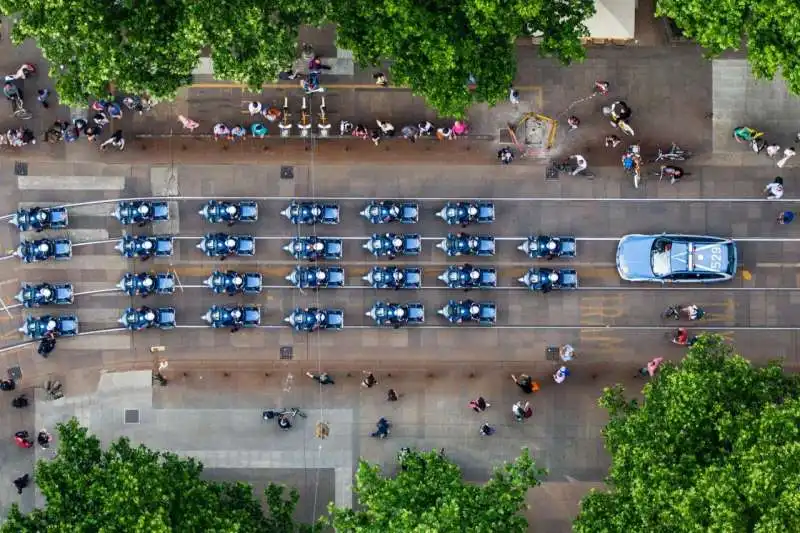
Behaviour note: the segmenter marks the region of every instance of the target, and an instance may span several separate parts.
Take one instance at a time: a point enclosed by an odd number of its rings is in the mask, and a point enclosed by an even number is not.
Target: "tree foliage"
[[[210,49],[217,78],[241,82],[255,89],[277,77],[296,58],[298,30],[301,25],[337,24],[339,45],[351,49],[361,65],[375,65],[389,60],[393,85],[409,87],[443,115],[461,117],[473,102],[495,103],[506,97],[516,72],[515,41],[525,28],[542,36],[541,52],[567,63],[585,57],[581,39],[588,34],[583,22],[594,13],[594,0],[454,0],[445,2],[410,0],[267,0],[99,0],[0,0],[0,12],[18,17],[12,36],[15,42],[34,38],[52,66],[51,70],[61,101],[72,105],[85,104],[88,98],[105,96],[112,85],[120,92],[149,95],[157,99],[171,99],[180,87],[189,83],[203,47]],[[478,81],[473,91],[467,85],[470,75]]]
[[[200,26],[193,18],[186,4],[191,0],[100,0],[0,0],[0,11],[5,14],[15,14],[18,18],[12,33],[13,40],[35,39],[44,56],[51,64],[51,74],[62,102],[75,105],[84,104],[89,96],[99,97],[108,94],[111,84],[123,93],[148,94],[155,99],[171,99],[180,87],[190,83],[192,69],[197,65],[199,51],[204,42]]]
[[[265,516],[249,485],[241,483],[220,483],[201,480],[202,465],[194,459],[184,459],[170,453],[152,451],[143,446],[133,447],[125,437],[114,442],[104,452],[98,439],[73,420],[58,426],[59,440],[58,453],[54,460],[38,462],[34,478],[47,502],[47,506],[24,515],[14,503],[1,533],[35,533],[45,531],[124,531],[130,533],[154,533],[212,531],[261,533],[267,531],[281,533],[310,532],[311,528],[296,525],[291,518],[299,495],[293,490],[285,497],[283,486],[270,485],[266,492],[269,514]]]
[[[800,27],[796,22],[800,17],[800,4],[795,0],[658,0],[656,15],[671,18],[687,37],[691,37],[708,50],[711,56],[715,56],[726,50],[738,50],[744,45],[747,50],[747,57],[753,72],[758,78],[771,79],[780,72],[786,80],[790,91],[800,95],[800,57],[797,52],[800,48]]]
[[[276,80],[278,72],[291,68],[296,58],[298,30],[301,25],[320,25],[324,20],[328,2],[317,0],[274,0],[256,3],[252,0],[198,0],[193,3],[194,17],[202,24],[214,66],[214,74],[217,79],[237,81],[257,90],[266,82]]]
[[[401,458],[402,468],[394,478],[385,477],[379,466],[360,461],[355,481],[355,487],[362,511],[330,506],[331,524],[338,532],[373,533],[394,533],[433,532],[510,533],[527,531],[527,522],[520,512],[524,507],[528,489],[540,483],[538,478],[546,472],[537,468],[527,449],[523,449],[521,456],[513,463],[507,463],[495,471],[493,477],[483,485],[465,483],[459,467],[437,451],[425,452],[411,451]]]
[[[606,446],[613,457],[608,479],[609,491],[594,491],[584,498],[574,528],[577,533],[624,533],[729,532],[783,533],[800,530],[800,384],[796,377],[784,374],[779,364],[773,363],[764,368],[756,368],[739,356],[718,336],[703,336],[678,366],[663,365],[654,380],[645,386],[643,402],[627,399],[621,386],[605,389],[599,404],[609,411],[610,419],[604,431]]]
[[[338,24],[337,39],[340,46],[352,50],[355,58],[363,65],[374,65],[383,60],[390,60],[391,80],[396,85],[409,87],[445,116],[462,117],[469,106],[476,102],[487,102],[492,105],[507,96],[516,72],[515,41],[527,24],[531,31],[543,34],[542,52],[556,57],[565,63],[582,59],[585,51],[579,39],[589,34],[583,22],[594,13],[593,0],[554,1],[550,0],[456,0],[445,2],[406,0],[341,0],[333,3],[331,19]],[[478,82],[471,91],[467,82],[471,75]]]

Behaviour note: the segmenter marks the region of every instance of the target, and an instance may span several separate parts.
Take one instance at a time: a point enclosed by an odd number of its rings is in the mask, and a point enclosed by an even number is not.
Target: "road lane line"
[[[108,190],[117,190],[122,191],[125,186],[125,177],[119,176],[17,176],[18,188],[20,191],[31,190],[54,191],[63,190],[91,190],[95,191]]]

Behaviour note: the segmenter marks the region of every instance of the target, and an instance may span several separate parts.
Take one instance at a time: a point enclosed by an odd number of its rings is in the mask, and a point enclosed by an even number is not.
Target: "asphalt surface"
[[[62,311],[77,311],[83,332],[110,330],[127,306],[175,306],[180,328],[174,331],[106,332],[60,342],[59,353],[130,351],[129,357],[150,346],[162,345],[194,357],[217,357],[222,350],[242,359],[263,356],[278,359],[280,347],[292,347],[295,358],[316,359],[321,352],[329,362],[357,360],[400,366],[437,357],[452,363],[483,360],[490,348],[499,362],[543,361],[546,346],[570,342],[591,355],[594,364],[626,361],[635,366],[642,353],[676,355],[676,348],[664,339],[676,323],[663,321],[659,315],[667,305],[692,302],[705,308],[710,317],[691,329],[717,331],[754,350],[768,341],[773,348],[769,356],[796,357],[794,323],[798,302],[796,265],[800,264],[800,246],[793,226],[778,226],[774,220],[778,210],[793,203],[758,200],[758,184],[749,179],[748,197],[689,198],[692,190],[744,190],[744,183],[719,177],[713,168],[703,169],[696,181],[675,186],[653,183],[645,198],[628,197],[638,193],[607,168],[595,182],[560,181],[561,196],[526,196],[523,169],[509,171],[508,181],[490,184],[495,195],[437,195],[447,191],[466,193],[489,190],[474,168],[413,169],[417,195],[409,195],[410,184],[399,187],[404,198],[418,198],[421,214],[418,225],[372,225],[358,214],[371,196],[395,187],[394,170],[377,167],[312,167],[298,170],[297,180],[266,180],[254,169],[222,167],[131,168],[98,181],[87,176],[42,178],[33,164],[30,176],[18,178],[11,207],[62,202],[89,203],[72,207],[69,234],[76,245],[72,261],[18,266],[16,258],[1,265],[15,270],[1,290],[7,306],[21,281],[70,281],[79,294],[75,306]],[[615,268],[616,241],[627,233],[658,233],[662,231],[731,236],[739,241],[740,270],[735,280],[717,285],[667,286],[621,282]],[[298,263],[280,248],[293,236],[314,234],[344,239],[343,265],[347,278],[346,288],[309,291],[294,290],[284,278]],[[433,246],[449,232],[461,232],[434,216],[448,199],[479,199],[495,200],[497,216],[495,223],[471,226],[464,231],[496,236],[497,252],[493,258],[449,258]],[[102,201],[120,197],[158,196],[169,192],[172,221],[145,228],[124,228],[110,215],[115,203]],[[208,225],[197,213],[201,204],[216,193],[259,198],[259,222],[232,227]],[[253,302],[262,306],[262,328],[232,334],[206,327],[200,318],[213,303]],[[174,256],[145,263],[123,260],[112,247],[123,232],[176,235]],[[132,298],[112,289],[125,271],[175,271],[182,287],[171,297]],[[295,193],[323,198],[340,206],[341,224],[296,227],[279,214]],[[425,325],[395,330],[374,327],[365,313],[376,301],[421,302],[427,311]],[[497,303],[499,320],[494,328],[450,325],[435,313],[450,300],[469,298]],[[255,257],[214,261],[195,248],[204,233],[211,231],[251,234],[257,238]],[[423,289],[414,291],[376,291],[360,279],[375,264],[415,265],[423,268]],[[333,307],[344,311],[346,328],[340,332],[295,333],[281,322],[295,307]],[[498,289],[466,292],[448,289],[436,278],[448,265],[469,263],[498,269]],[[232,297],[215,295],[201,283],[217,268],[262,273],[265,287],[261,295]],[[515,280],[533,265],[577,269],[580,289],[542,294],[529,292]],[[539,233],[575,236],[578,240],[577,258],[535,262],[515,248],[529,235]],[[420,233],[424,244],[420,256],[378,260],[361,247],[373,232]],[[8,348],[21,341],[15,331],[26,312],[16,306],[2,320],[3,342]],[[616,184],[623,196],[592,199],[578,194],[581,185],[610,189]],[[17,242],[13,232],[6,231],[9,249]],[[62,190],[47,188],[61,179]],[[381,174],[388,182],[380,184],[373,178]]]

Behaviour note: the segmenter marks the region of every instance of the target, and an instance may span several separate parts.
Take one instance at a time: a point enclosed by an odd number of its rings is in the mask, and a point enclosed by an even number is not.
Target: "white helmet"
[[[392,244],[395,248],[399,248],[402,247],[403,243],[402,239],[398,237],[396,237],[392,240]]]
[[[557,248],[557,244],[555,240],[553,239],[551,239],[547,242],[546,247],[547,249],[551,251],[553,251]]]
[[[480,272],[476,269],[474,269],[470,271],[469,276],[471,279],[476,280],[480,277]]]
[[[557,282],[559,278],[558,274],[555,272],[551,272],[548,277],[549,281],[553,282]]]
[[[477,215],[478,211],[477,207],[472,205],[470,205],[467,210],[467,212],[470,216],[474,216]]]
[[[224,242],[225,246],[228,248],[234,248],[236,244],[236,243],[235,239],[231,238],[227,238]]]
[[[145,240],[142,244],[142,248],[146,250],[148,250],[152,248],[153,247],[153,243],[149,240]]]

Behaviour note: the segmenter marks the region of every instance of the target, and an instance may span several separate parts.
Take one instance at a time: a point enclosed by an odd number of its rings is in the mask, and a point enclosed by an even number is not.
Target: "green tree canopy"
[[[425,452],[412,451],[401,455],[401,469],[394,478],[385,477],[378,466],[361,461],[356,475],[355,486],[361,510],[328,507],[332,516],[331,524],[338,532],[372,533],[463,533],[508,533],[527,531],[527,521],[520,511],[525,508],[525,500],[528,489],[540,483],[538,478],[546,472],[537,468],[527,449],[523,449],[521,456],[513,463],[509,463],[496,470],[492,478],[482,485],[464,483],[460,468],[437,451]]]
[[[265,532],[290,533],[311,530],[307,527],[295,525],[292,517],[298,496],[294,489],[285,498],[283,486],[270,485],[266,492],[270,516],[265,516],[249,485],[241,483],[220,483],[200,480],[202,465],[194,459],[184,459],[170,453],[152,451],[143,446],[132,447],[127,439],[121,438],[104,451],[98,439],[73,420],[58,426],[59,439],[57,456],[52,460],[38,462],[34,478],[47,502],[47,506],[24,515],[14,503],[1,533],[25,533],[81,531],[115,531],[131,533],[216,532],[261,533]]]
[[[0,13],[17,15],[18,19],[14,25],[12,37],[15,42],[33,38],[51,64],[51,74],[62,102],[76,105],[85,104],[88,97],[99,97],[108,94],[112,84],[119,91],[134,94],[148,94],[156,100],[172,98],[178,89],[191,82],[191,73],[197,64],[200,49],[205,42],[200,25],[196,22],[187,6],[190,0],[103,0],[0,0]]]
[[[645,386],[642,403],[626,398],[621,386],[605,389],[599,404],[609,411],[610,419],[604,431],[606,446],[612,457],[612,465],[607,479],[608,491],[594,491],[584,498],[573,529],[578,533],[678,533],[682,532],[781,533],[800,530],[800,388],[797,377],[786,375],[777,362],[758,369],[737,354],[718,336],[703,336],[678,366],[663,365],[654,380]]]
[[[446,2],[410,0],[342,0],[333,2],[331,19],[338,24],[337,39],[340,46],[352,50],[355,58],[363,65],[374,65],[389,59],[392,84],[409,87],[442,115],[461,118],[472,103],[487,102],[491,105],[507,97],[516,73],[515,39],[526,29],[544,35],[540,52],[554,56],[565,63],[583,59],[585,52],[580,39],[589,34],[583,22],[594,13],[594,0],[510,0],[454,0]],[[477,82],[474,92],[470,90],[467,82],[472,75]]]
[[[796,22],[800,17],[800,4],[795,0],[658,0],[656,15],[671,18],[687,37],[692,38],[709,51],[711,56],[715,56],[726,50],[736,50],[746,45],[748,60],[754,74],[759,78],[772,79],[778,72],[783,75],[791,92],[800,95],[800,27]]]
[[[594,0],[455,0],[444,2],[425,0],[271,0],[266,2],[253,0],[69,0],[0,0],[0,12],[17,17],[12,36],[15,42],[33,38],[52,65],[51,73],[62,102],[72,105],[85,104],[88,98],[106,96],[111,86],[124,93],[147,94],[156,99],[172,99],[179,88],[189,83],[203,47],[210,49],[217,78],[240,82],[255,88],[275,79],[296,58],[298,29],[302,25],[337,24],[339,45],[352,50],[355,58],[364,66],[389,61],[393,85],[409,87],[443,115],[461,117],[473,102],[495,103],[506,97],[516,72],[515,39],[525,30],[542,35],[541,52],[567,63],[585,57],[581,38],[589,34],[583,22],[594,13]],[[471,75],[478,81],[474,92],[466,86]]]

